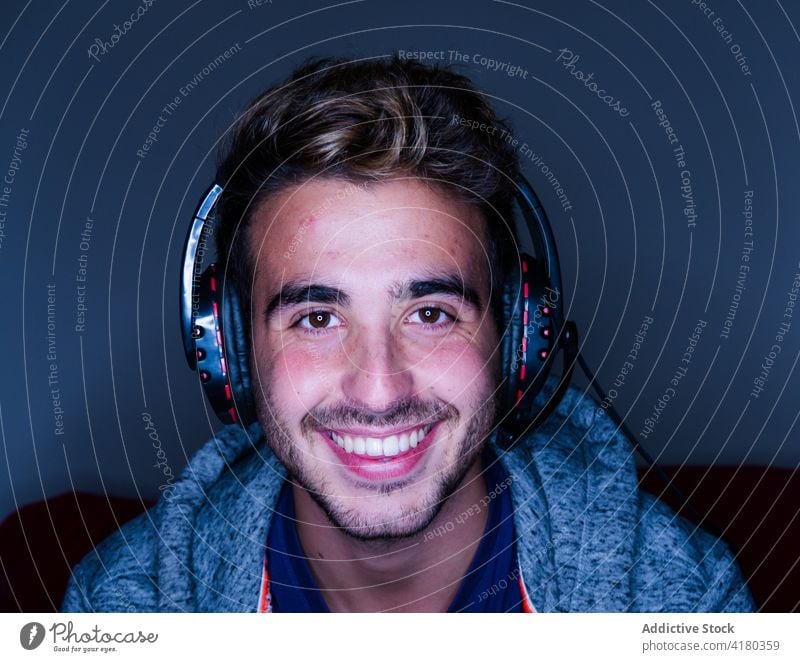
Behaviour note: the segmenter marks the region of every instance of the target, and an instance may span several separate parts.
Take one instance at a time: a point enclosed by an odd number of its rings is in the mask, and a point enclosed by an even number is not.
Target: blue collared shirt
[[[489,508],[485,529],[475,554],[447,611],[452,612],[522,612],[522,601],[517,561],[512,501],[505,471],[488,445],[481,458],[487,487],[487,496],[482,503]],[[268,534],[267,564],[269,569],[272,609],[277,612],[330,612],[312,572],[297,533],[293,495],[290,480],[284,480]],[[430,542],[436,544],[436,536]]]

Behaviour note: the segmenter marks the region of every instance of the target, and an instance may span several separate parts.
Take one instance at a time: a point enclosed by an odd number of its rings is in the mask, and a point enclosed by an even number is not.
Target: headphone
[[[529,432],[544,421],[560,402],[571,380],[577,354],[577,329],[574,322],[564,319],[564,300],[558,256],[551,227],[545,211],[529,183],[521,175],[516,178],[515,200],[522,213],[537,256],[521,253],[512,271],[502,277],[502,332],[501,351],[502,378],[499,395],[501,409],[498,442],[503,449],[509,449],[520,436]],[[206,242],[213,231],[214,207],[224,188],[215,183],[201,200],[188,233],[183,252],[180,297],[182,338],[189,367],[197,371],[206,396],[218,417],[226,424],[237,423],[246,427],[256,420],[249,363],[250,350],[247,331],[235,287],[226,287],[224,276],[213,263],[203,270],[203,256],[206,251]],[[563,355],[562,375],[552,395],[544,405],[537,401],[559,353]]]

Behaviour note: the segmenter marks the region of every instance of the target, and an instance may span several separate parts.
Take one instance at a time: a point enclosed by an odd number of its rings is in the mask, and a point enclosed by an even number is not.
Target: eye
[[[454,317],[450,315],[440,308],[435,306],[425,306],[416,310],[408,319],[414,323],[420,323],[425,326],[430,328],[437,329],[442,328],[451,324],[456,321]],[[415,322],[415,318],[419,320],[419,322]]]
[[[291,326],[299,326],[304,332],[313,334],[326,331],[337,327],[341,325],[340,320],[329,311],[320,310],[313,311],[299,318],[296,323]],[[336,323],[331,324],[332,321]]]

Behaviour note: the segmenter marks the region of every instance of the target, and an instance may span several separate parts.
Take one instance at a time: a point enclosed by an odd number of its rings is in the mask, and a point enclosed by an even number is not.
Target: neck
[[[477,549],[486,526],[488,509],[486,497],[487,491],[479,456],[467,472],[461,483],[426,529],[411,537],[388,541],[365,541],[354,538],[331,524],[322,508],[295,482],[292,487],[295,502],[298,536],[315,578],[331,611],[362,612],[392,611],[425,612],[445,612],[452,601]]]

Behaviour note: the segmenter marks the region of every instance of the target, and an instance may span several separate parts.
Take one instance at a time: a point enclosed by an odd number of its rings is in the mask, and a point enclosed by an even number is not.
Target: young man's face
[[[255,273],[252,295],[254,396],[268,443],[298,484],[307,490],[336,526],[362,539],[402,537],[420,532],[428,525],[477,458],[494,420],[499,354],[497,332],[490,312],[490,276],[484,225],[478,209],[412,178],[365,186],[326,178],[283,190],[256,210],[247,234]]]

